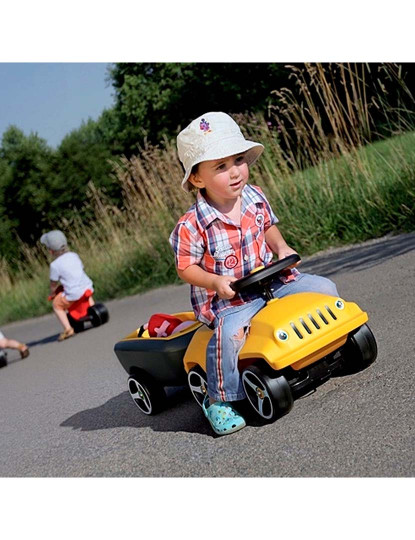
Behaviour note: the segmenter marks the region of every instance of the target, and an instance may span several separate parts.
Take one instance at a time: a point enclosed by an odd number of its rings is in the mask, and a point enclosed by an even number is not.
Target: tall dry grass
[[[280,89],[275,92],[275,104],[270,108],[271,126],[262,118],[254,115],[238,115],[236,119],[247,137],[263,142],[267,150],[251,171],[251,182],[262,187],[271,201],[281,223],[280,227],[289,242],[304,255],[331,245],[361,240],[395,230],[414,229],[415,143],[413,131],[413,97],[402,81],[402,98],[387,96],[386,78],[399,77],[399,67],[386,65],[383,76],[370,74],[370,66],[342,64],[306,64],[304,69],[291,68],[296,90]],[[173,255],[167,239],[177,220],[194,201],[195,196],[179,189],[183,173],[173,141],[164,140],[157,147],[147,146],[129,160],[123,157],[114,165],[114,174],[123,191],[123,206],[117,208],[91,183],[89,187],[89,203],[94,211],[94,220],[86,225],[78,219],[50,224],[52,228],[61,228],[67,236],[72,249],[79,253],[95,285],[97,297],[103,299],[135,293],[158,285],[177,281]],[[48,257],[41,246],[29,247],[21,244],[25,262],[15,274],[11,272],[7,261],[0,259],[0,323],[41,313],[50,309],[45,300],[48,288]],[[370,144],[380,134],[376,132],[373,117],[375,111],[383,114],[385,135],[395,135],[391,139]]]

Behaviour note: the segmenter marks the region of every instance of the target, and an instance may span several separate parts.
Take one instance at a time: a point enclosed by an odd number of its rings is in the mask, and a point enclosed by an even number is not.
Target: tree
[[[109,75],[115,90],[116,101],[115,110],[119,118],[118,124],[119,128],[118,136],[126,154],[137,152],[137,143],[141,143],[146,138],[153,143],[158,143],[164,136],[176,136],[179,126],[183,127],[196,117],[210,110],[221,110],[231,113],[236,113],[260,111],[266,113],[270,92],[287,81],[289,72],[283,65],[267,63],[118,63],[110,68]]]
[[[112,169],[111,159],[114,159],[112,150],[119,149],[112,142],[116,139],[112,131],[114,124],[110,122],[112,113],[105,111],[97,122],[90,119],[64,138],[56,152],[58,182],[59,188],[58,199],[64,214],[68,217],[68,209],[78,209],[82,214],[86,211],[84,205],[89,182],[91,181],[98,187],[104,190],[114,200],[118,200],[120,196],[120,188],[118,183],[114,181],[111,175]]]
[[[7,206],[4,194],[5,186],[10,183],[11,173],[11,169],[6,160],[0,158],[0,256],[3,257],[14,251],[14,236],[13,232],[18,222],[15,217],[12,221],[9,216],[7,210]]]
[[[53,170],[54,159],[53,150],[47,146],[46,141],[33,134],[26,136],[21,130],[14,126],[10,126],[3,134],[0,157],[2,161],[1,190],[2,217],[9,223],[9,235],[16,233],[22,240],[33,242],[39,236],[52,203],[53,192],[56,181],[56,176]]]

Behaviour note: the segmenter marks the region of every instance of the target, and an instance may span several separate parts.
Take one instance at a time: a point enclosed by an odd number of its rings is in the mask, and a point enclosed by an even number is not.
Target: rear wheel
[[[188,376],[188,381],[189,387],[194,398],[200,407],[202,406],[204,399],[208,395],[207,390],[207,377],[204,371],[199,366],[195,366],[189,371]]]
[[[249,402],[256,413],[265,421],[271,422],[281,417],[289,412],[293,405],[293,396],[289,384],[284,376],[280,376],[273,378],[264,373],[256,365],[251,365],[242,372],[242,383]]]
[[[107,309],[104,304],[100,303],[96,303],[88,308],[88,314],[91,318],[92,325],[95,327],[99,326],[105,323],[109,320],[109,314]]]
[[[376,360],[377,354],[377,346],[375,338],[372,332],[368,326],[365,324],[349,335],[347,341],[343,349],[343,354],[345,361],[344,365],[338,374],[350,374],[359,372],[371,365]]]
[[[128,390],[134,402],[143,414],[152,415],[159,413],[164,408],[166,400],[166,395],[163,387],[150,376],[144,373],[130,375],[128,382]]]

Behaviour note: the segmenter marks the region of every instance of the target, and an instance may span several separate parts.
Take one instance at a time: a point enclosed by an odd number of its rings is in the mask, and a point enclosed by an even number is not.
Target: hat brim
[[[246,160],[249,166],[253,164],[260,156],[264,150],[264,146],[262,144],[247,140],[241,140],[239,137],[234,140],[225,140],[223,146],[219,147],[217,145],[210,151],[208,150],[203,157],[203,158],[194,163],[187,169],[181,185],[184,191],[190,192],[191,188],[191,184],[188,180],[190,176],[193,167],[199,163],[205,161],[216,160],[239,154],[245,152],[246,154]]]

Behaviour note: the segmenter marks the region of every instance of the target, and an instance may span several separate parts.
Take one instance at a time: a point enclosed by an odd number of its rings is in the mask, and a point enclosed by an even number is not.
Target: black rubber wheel
[[[349,334],[347,341],[343,349],[343,354],[345,361],[344,365],[338,374],[351,374],[359,372],[367,368],[376,360],[377,354],[377,346],[375,338],[372,332],[368,326],[364,324],[356,330]]]
[[[164,409],[166,402],[166,395],[163,387],[155,381],[153,380],[151,376],[143,372],[143,373],[131,375],[128,380],[128,390],[134,402],[143,414],[152,415],[159,413]]]
[[[68,320],[72,328],[74,329],[75,333],[78,333],[83,331],[84,329],[84,322],[80,321],[78,321],[75,319],[69,314],[68,315]]]
[[[195,366],[189,371],[188,376],[188,382],[190,390],[194,398],[200,407],[202,406],[204,399],[208,395],[207,390],[207,377],[205,373],[200,366]]]
[[[3,350],[0,350],[0,368],[6,367],[8,363],[7,360],[7,352]]]
[[[109,320],[109,313],[107,309],[104,304],[100,303],[96,303],[88,308],[88,314],[91,318],[92,325],[95,327],[99,326],[105,323]]]
[[[242,372],[242,383],[249,402],[253,409],[261,418],[267,422],[272,422],[288,413],[291,409],[293,405],[293,396],[288,382],[284,376],[271,377],[264,373],[256,365],[251,365]]]

